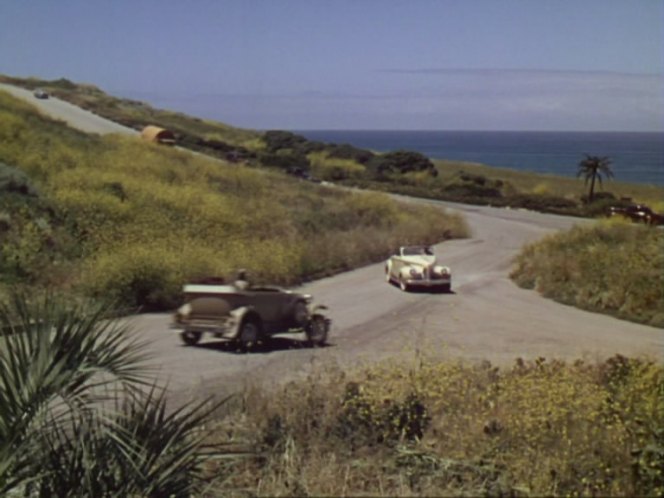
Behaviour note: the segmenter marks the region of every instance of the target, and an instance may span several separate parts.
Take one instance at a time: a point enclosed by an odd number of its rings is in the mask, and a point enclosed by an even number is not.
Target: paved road
[[[183,347],[176,332],[168,330],[170,314],[145,314],[129,319],[137,332],[148,341],[161,377],[177,398],[234,391],[249,383],[277,382],[305,375],[314,367],[327,364],[352,367],[386,358],[412,358],[417,354],[439,359],[478,361],[486,359],[495,364],[509,365],[517,358],[601,359],[615,354],[651,356],[661,360],[664,349],[664,335],[661,330],[583,311],[542,298],[537,293],[518,288],[507,278],[512,259],[523,245],[553,232],[591,221],[517,210],[409,200],[433,204],[465,214],[472,231],[472,238],[446,242],[435,247],[439,260],[452,268],[453,276],[453,294],[405,293],[385,282],[382,262],[308,284],[299,289],[313,294],[317,301],[328,305],[333,324],[329,347],[317,349],[304,348],[302,336],[291,336],[274,339],[269,346],[257,352],[242,355],[220,342],[206,341],[195,347]],[[107,124],[105,130],[112,130],[115,124]],[[61,107],[50,110],[57,114]],[[27,98],[35,100],[29,92]]]
[[[51,96],[47,99],[38,99],[34,97],[32,91],[6,84],[0,82],[0,89],[8,92],[17,97],[24,99],[32,104],[47,116],[64,121],[70,126],[85,132],[98,134],[119,133],[137,135],[137,131],[105,119],[86,110],[82,109],[67,102]]]
[[[511,260],[524,243],[536,240],[549,233],[588,221],[524,211],[448,204],[445,208],[458,210],[466,216],[473,233],[470,239],[448,241],[436,246],[435,251],[442,263],[451,267],[453,272],[453,294],[405,293],[384,281],[383,264],[376,264],[307,284],[300,289],[313,294],[318,302],[328,304],[333,323],[329,346],[321,349],[306,349],[298,336],[276,339],[272,345],[255,353],[239,354],[222,343],[211,340],[195,347],[182,346],[176,333],[168,330],[169,314],[151,314],[139,316],[132,319],[138,333],[148,339],[164,376],[174,393],[182,396],[221,393],[248,383],[282,380],[307,375],[315,365],[355,366],[387,358],[412,358],[418,354],[437,359],[479,361],[486,359],[497,365],[510,365],[518,358],[601,359],[615,354],[652,356],[661,359],[664,351],[664,336],[662,330],[576,309],[542,298],[535,292],[518,288],[508,277]]]

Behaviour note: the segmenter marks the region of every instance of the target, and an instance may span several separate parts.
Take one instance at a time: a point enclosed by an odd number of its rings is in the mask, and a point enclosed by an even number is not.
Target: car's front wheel
[[[183,342],[187,345],[191,346],[195,345],[200,341],[202,334],[200,331],[186,330],[181,333],[181,338]]]
[[[328,329],[328,324],[325,318],[320,315],[314,315],[307,326],[305,330],[309,344],[315,347],[323,346],[327,341]]]
[[[309,311],[305,302],[299,301],[295,305],[293,311],[293,321],[296,327],[304,327],[306,324],[309,317]]]
[[[409,286],[406,281],[406,279],[402,276],[400,276],[399,281],[399,286],[402,291],[406,292],[409,290]]]

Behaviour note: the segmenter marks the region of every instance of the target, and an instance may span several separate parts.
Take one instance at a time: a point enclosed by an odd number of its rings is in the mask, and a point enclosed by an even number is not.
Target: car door
[[[288,311],[290,302],[293,299],[291,295],[275,288],[260,288],[251,290],[252,298],[252,304],[260,316],[264,326],[264,332],[269,334],[280,330],[287,317],[285,316]]]
[[[392,265],[391,272],[393,279],[399,279],[400,272],[403,267],[405,263],[400,249],[400,251],[392,257]]]

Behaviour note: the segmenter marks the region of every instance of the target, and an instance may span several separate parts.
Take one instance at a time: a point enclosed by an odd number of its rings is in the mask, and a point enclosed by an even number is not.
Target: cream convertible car
[[[430,288],[446,292],[451,291],[451,272],[448,267],[437,264],[436,258],[431,247],[425,246],[406,246],[400,248],[397,254],[391,256],[386,262],[385,266],[386,278],[388,282],[396,282],[404,292],[412,288]]]

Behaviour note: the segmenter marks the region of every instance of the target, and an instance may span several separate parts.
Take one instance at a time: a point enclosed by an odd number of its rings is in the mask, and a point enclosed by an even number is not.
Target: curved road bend
[[[416,353],[443,360],[490,361],[495,364],[509,365],[517,358],[601,359],[615,354],[651,356],[661,361],[664,350],[664,336],[662,330],[580,310],[542,298],[535,292],[518,288],[508,277],[511,261],[523,245],[553,232],[591,221],[534,212],[411,199],[407,202],[421,202],[460,212],[466,217],[472,232],[469,239],[447,241],[434,247],[439,260],[453,269],[452,294],[405,293],[384,281],[383,263],[375,264],[304,285],[299,290],[313,294],[316,301],[328,305],[333,324],[328,347],[317,349],[302,348],[302,336],[287,336],[274,339],[267,348],[248,354],[239,354],[222,343],[208,340],[195,347],[183,347],[176,332],[168,329],[170,314],[144,314],[129,319],[136,330],[148,342],[161,378],[177,398],[236,391],[248,383],[278,382],[305,375],[315,366],[329,364],[352,367],[386,358],[413,358]],[[28,91],[9,87],[11,92],[36,104],[40,109],[85,131],[96,133],[135,132],[56,99],[38,100]]]
[[[512,259],[523,245],[550,233],[589,221],[525,211],[436,203],[464,214],[472,230],[472,238],[448,241],[434,247],[439,260],[452,268],[453,276],[453,294],[405,293],[385,282],[383,264],[375,264],[307,284],[298,289],[313,294],[316,301],[328,305],[333,323],[329,347],[314,349],[303,348],[300,336],[277,338],[267,348],[248,354],[239,354],[221,343],[209,340],[196,347],[182,346],[176,332],[168,330],[169,314],[147,314],[131,318],[136,330],[149,341],[164,378],[174,393],[181,396],[218,394],[241,389],[245,384],[278,382],[307,375],[315,365],[355,366],[387,358],[412,358],[418,353],[434,359],[479,361],[486,359],[497,365],[511,365],[516,358],[601,359],[617,354],[650,356],[661,360],[664,349],[663,330],[584,311],[543,298],[535,292],[518,288],[508,277]]]

